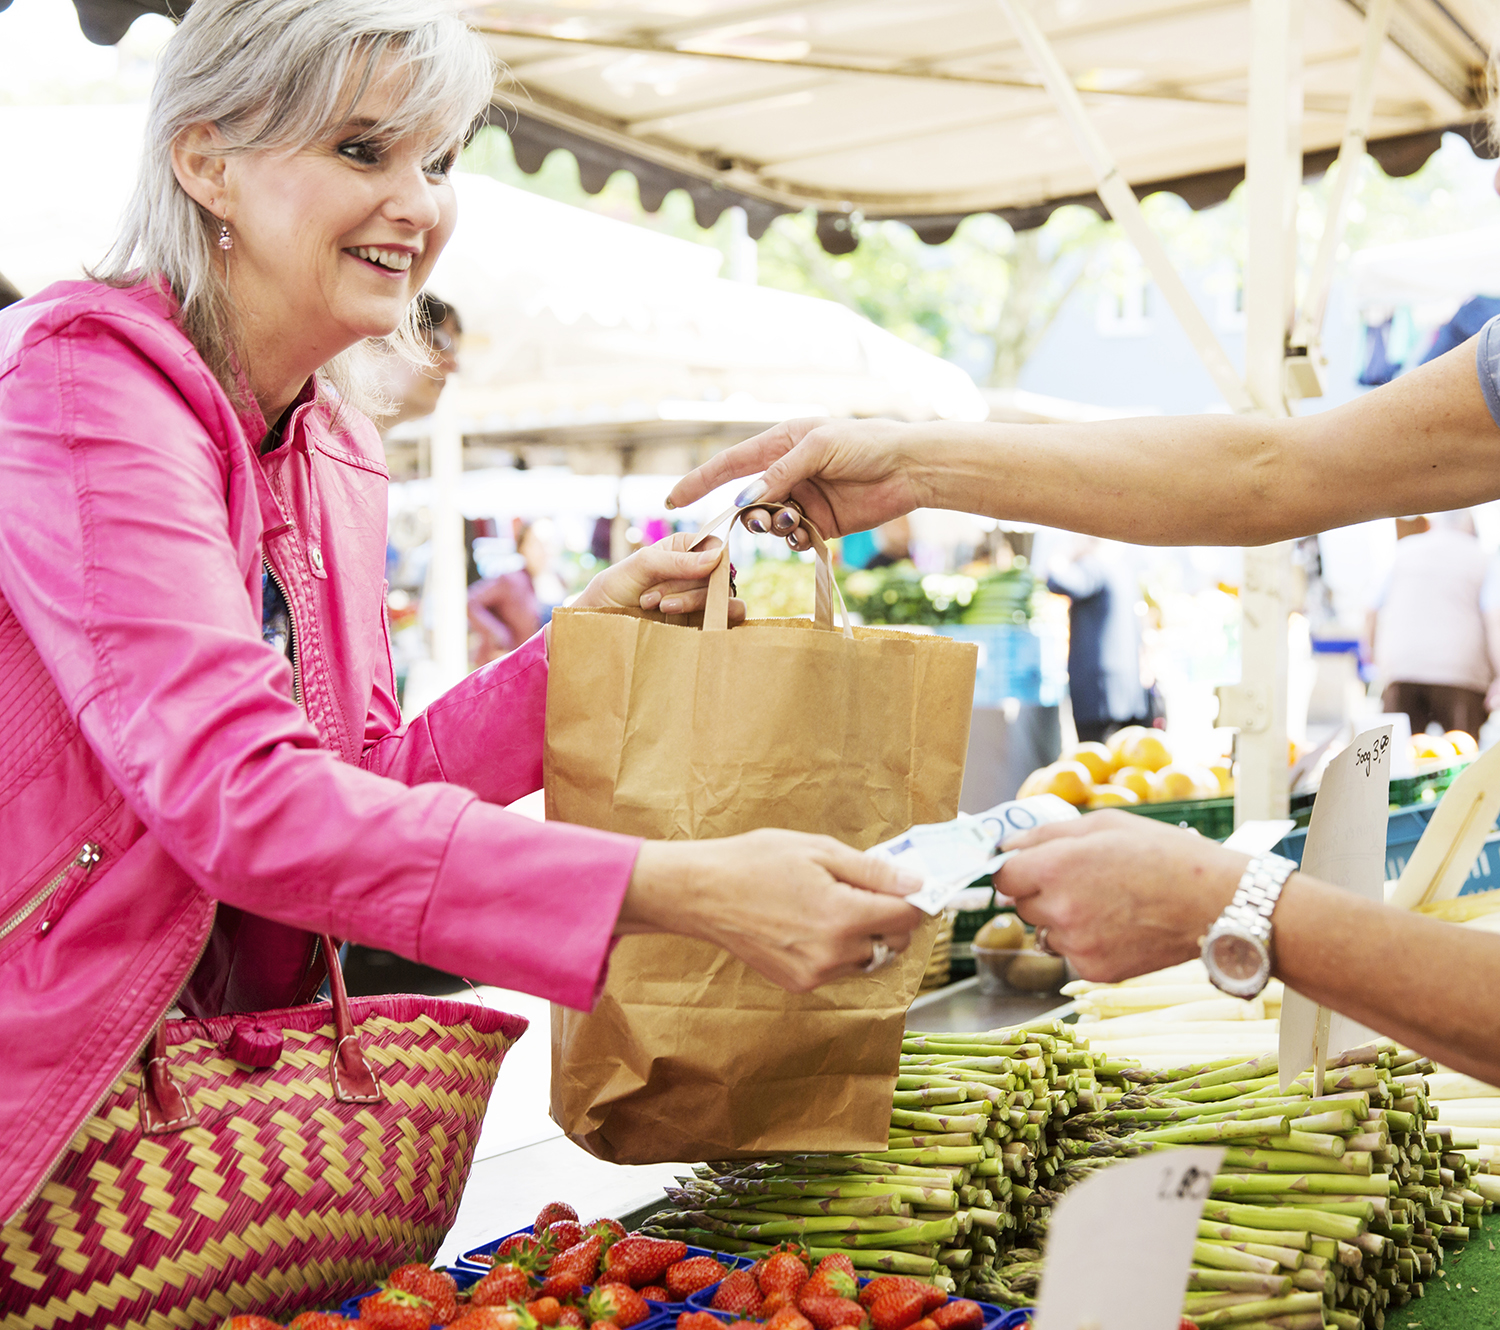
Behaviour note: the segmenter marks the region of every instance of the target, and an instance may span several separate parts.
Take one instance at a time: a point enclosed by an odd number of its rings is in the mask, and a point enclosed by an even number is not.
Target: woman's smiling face
[[[456,221],[456,201],[448,175],[460,144],[457,132],[446,143],[415,133],[390,141],[380,138],[378,127],[395,119],[405,87],[397,69],[383,64],[345,123],[317,142],[291,152],[260,151],[228,157],[222,209],[234,242],[229,254],[229,297],[253,345],[272,334],[295,359],[321,363],[361,339],[392,333],[423,286]]]

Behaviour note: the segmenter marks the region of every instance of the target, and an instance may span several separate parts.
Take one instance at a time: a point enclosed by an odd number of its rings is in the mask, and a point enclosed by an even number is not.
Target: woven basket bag
[[[430,1261],[455,1217],[501,1059],[528,1023],[522,1018],[455,1001],[409,996],[348,999],[329,938],[331,1001],[278,1011],[163,1023],[138,1066],[122,1075],[76,1135],[35,1200],[0,1232],[0,1327],[69,1330],[98,1327],[188,1330],[246,1311],[286,1320],[302,1309],[335,1306],[406,1261]]]

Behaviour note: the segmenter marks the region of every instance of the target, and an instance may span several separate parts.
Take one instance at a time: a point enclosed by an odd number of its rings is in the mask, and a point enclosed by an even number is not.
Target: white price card
[[[1459,894],[1474,865],[1477,855],[1493,830],[1500,807],[1500,746],[1480,754],[1448,787],[1402,873],[1389,903],[1397,908],[1412,909],[1427,903],[1452,899]]]
[[[1056,796],[1048,794],[1005,803],[975,816],[963,814],[946,823],[916,825],[900,836],[876,846],[870,851],[923,878],[923,887],[905,899],[931,916],[938,914],[975,880],[994,872],[1010,855],[995,852],[1008,837],[1044,824],[1078,818],[1078,810]]]
[[[1153,1153],[1107,1167],[1066,1193],[1053,1210],[1048,1229],[1047,1254],[1033,1330],[1178,1330],[1202,1208],[1224,1155],[1222,1147],[1191,1147]]]
[[[1392,746],[1390,725],[1361,734],[1326,767],[1313,808],[1300,868],[1308,874],[1379,904],[1384,899],[1384,867]],[[1328,1058],[1380,1037],[1360,1023],[1331,1012],[1287,987],[1282,1004],[1279,1050],[1279,1081],[1283,1090],[1309,1068],[1315,1068],[1315,1091],[1321,1092],[1321,1074]]]

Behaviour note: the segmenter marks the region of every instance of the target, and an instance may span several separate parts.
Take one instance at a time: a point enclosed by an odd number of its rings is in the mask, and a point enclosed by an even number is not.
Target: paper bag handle
[[[833,573],[831,552],[817,527],[797,509],[793,508],[811,539],[815,555],[815,594],[814,621],[817,627],[832,631],[834,627],[834,606],[837,602],[843,633],[846,638],[853,639],[848,611]],[[724,555],[715,568],[710,578],[702,626],[704,631],[727,631],[730,569],[726,530]],[[691,548],[696,549],[725,522],[732,523],[753,507],[773,514],[792,505],[759,502],[725,511],[701,526]]]

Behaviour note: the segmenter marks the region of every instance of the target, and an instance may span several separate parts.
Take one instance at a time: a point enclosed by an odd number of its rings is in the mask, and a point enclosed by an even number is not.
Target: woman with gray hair
[[[412,306],[456,221],[449,168],[491,91],[494,69],[480,39],[437,0],[198,0],[165,49],[153,95],[144,170],[119,243],[93,281],[58,284],[0,314],[0,1066],[0,1216],[12,1215],[175,1000],[194,1017],[305,1002],[324,977],[313,935],[326,932],[581,1008],[592,1004],[615,936],[657,930],[713,941],[793,990],[859,971],[878,935],[900,950],[919,915],[899,897],[917,884],[827,838],[773,830],[699,844],[650,842],[518,817],[499,807],[539,787],[547,668],[545,634],[466,680],[405,726],[397,710],[384,621],[386,470],[372,424],[374,351],[421,359]],[[664,542],[598,575],[579,605],[695,609],[720,555]]]

